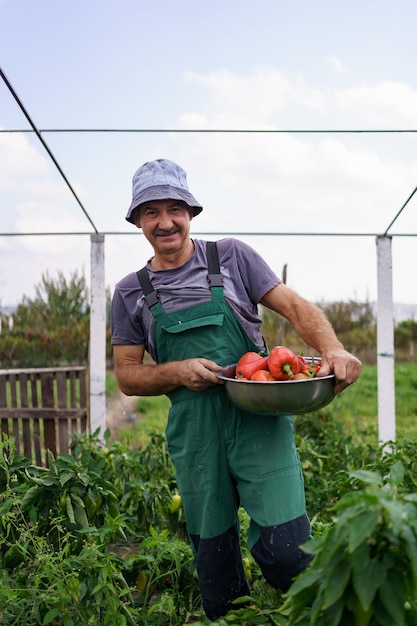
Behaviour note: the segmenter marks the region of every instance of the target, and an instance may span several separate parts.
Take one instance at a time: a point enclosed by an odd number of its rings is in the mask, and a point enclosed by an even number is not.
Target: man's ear
[[[140,221],[140,213],[138,209],[137,208],[134,212],[132,217],[135,225],[137,228],[141,228]]]

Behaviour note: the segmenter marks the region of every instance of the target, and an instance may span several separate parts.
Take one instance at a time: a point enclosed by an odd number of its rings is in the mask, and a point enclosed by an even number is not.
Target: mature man
[[[166,431],[168,444],[184,506],[189,534],[195,554],[203,604],[207,617],[213,621],[231,609],[233,599],[250,593],[241,560],[237,511],[241,504],[251,517],[248,544],[267,582],[286,592],[294,577],[307,567],[310,557],[299,548],[310,537],[310,526],[305,507],[304,485],[298,455],[295,448],[292,415],[256,417],[239,409],[230,402],[216,373],[226,365],[235,362],[247,351],[259,351],[267,349],[260,330],[259,303],[286,317],[301,338],[323,356],[319,376],[335,373],[337,394],[360,376],[361,362],[343,348],[321,310],[292,291],[283,283],[255,250],[237,239],[227,238],[214,243],[190,238],[190,221],[202,211],[202,206],[189,191],[184,170],[172,161],[161,159],[143,164],[133,176],[133,199],[125,219],[142,230],[155,252],[144,268],[125,277],[117,284],[112,303],[112,339],[117,380],[120,388],[127,395],[168,395],[171,404]],[[153,357],[154,363],[144,363],[145,350]]]

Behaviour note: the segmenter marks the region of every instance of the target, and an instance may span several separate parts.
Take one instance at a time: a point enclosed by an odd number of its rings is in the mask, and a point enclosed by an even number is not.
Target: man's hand
[[[184,386],[195,391],[201,391],[211,386],[224,383],[218,378],[215,373],[221,371],[222,367],[210,360],[203,358],[194,358],[177,362],[178,372]]]
[[[337,350],[330,351],[322,355],[321,367],[318,373],[318,377],[326,376],[333,373],[335,375],[336,383],[334,390],[336,394],[340,393],[348,386],[355,382],[360,376],[362,364],[357,358],[344,349],[335,349]]]
[[[127,395],[142,395],[146,396],[166,394],[183,385],[191,390],[200,391],[214,385],[224,383],[214,373],[221,371],[222,367],[213,361],[203,358],[194,358],[169,362],[160,364],[144,364],[145,347],[141,345],[114,345],[114,351],[115,371],[118,384],[121,391]]]

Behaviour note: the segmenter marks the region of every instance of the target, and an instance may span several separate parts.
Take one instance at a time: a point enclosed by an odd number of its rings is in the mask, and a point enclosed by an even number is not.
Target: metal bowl
[[[235,378],[236,363],[226,367],[216,375],[224,382],[227,393],[232,402],[242,409],[256,414],[278,414],[282,413],[301,414],[312,412],[322,408],[331,402],[335,396],[334,392],[335,376],[331,375],[307,379],[265,382],[241,380]]]

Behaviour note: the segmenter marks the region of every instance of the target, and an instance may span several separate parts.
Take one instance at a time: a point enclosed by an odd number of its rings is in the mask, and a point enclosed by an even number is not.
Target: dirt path
[[[136,411],[136,406],[139,398],[136,396],[127,396],[119,391],[115,394],[106,400],[106,426],[110,431],[112,439],[117,439],[119,429],[121,428],[125,429],[132,425],[137,416]]]

